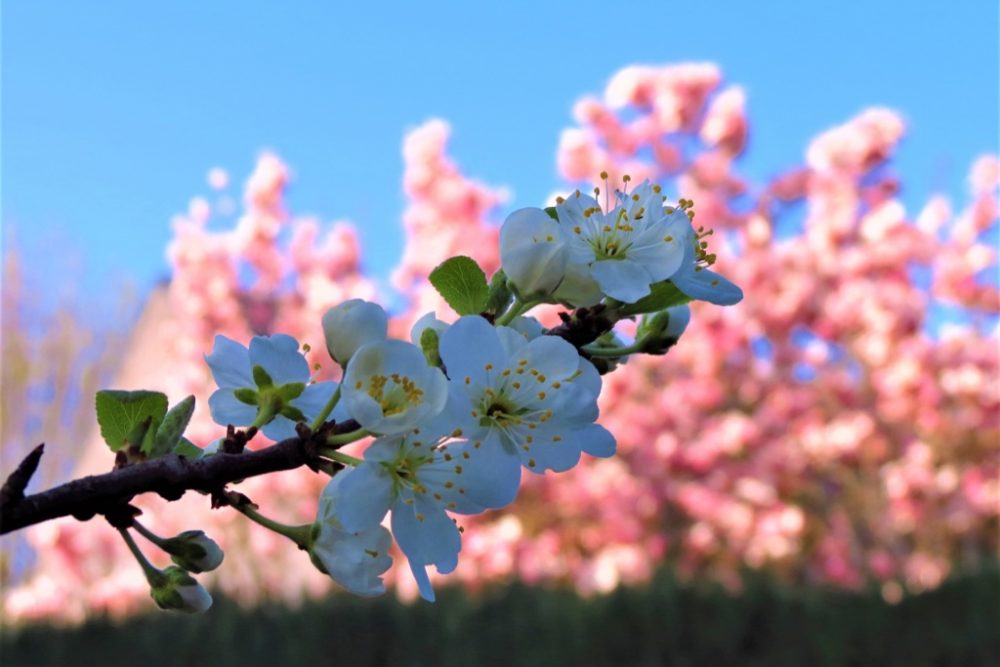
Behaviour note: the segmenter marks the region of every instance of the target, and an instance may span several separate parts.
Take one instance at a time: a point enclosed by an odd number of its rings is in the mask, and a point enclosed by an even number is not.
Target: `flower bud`
[[[225,554],[218,545],[201,530],[190,530],[165,541],[161,546],[166,552],[170,554],[174,563],[187,571],[197,573],[213,570],[221,564]]]
[[[549,294],[563,281],[569,256],[569,247],[559,224],[541,209],[533,208],[523,208],[514,212],[505,220],[500,232],[500,250],[502,267],[509,280],[522,296]]]
[[[179,611],[187,613],[203,613],[211,607],[213,601],[211,595],[185,570],[176,566],[170,566],[161,572],[162,580],[151,589],[151,597],[161,609]]]
[[[637,337],[643,344],[643,351],[650,354],[663,354],[676,344],[690,321],[691,314],[689,306],[684,305],[673,307],[645,316],[637,330]]]
[[[376,304],[358,299],[352,299],[328,310],[322,319],[322,323],[327,349],[332,358],[341,366],[345,366],[358,348],[367,343],[387,339],[388,319],[382,307]]]

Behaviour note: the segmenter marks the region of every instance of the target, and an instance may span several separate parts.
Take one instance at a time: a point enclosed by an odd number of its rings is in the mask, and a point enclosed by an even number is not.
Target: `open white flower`
[[[380,524],[387,512],[391,512],[392,533],[408,560],[422,597],[433,602],[434,594],[425,568],[432,565],[443,575],[456,567],[461,544],[460,530],[447,513],[476,514],[489,507],[500,507],[510,502],[516,494],[519,483],[519,466],[497,466],[497,452],[462,440],[449,443],[441,431],[451,420],[446,416],[431,421],[408,433],[379,438],[365,450],[363,463],[356,468],[338,474],[339,485],[328,487],[336,516],[345,530],[366,531]]]
[[[382,435],[400,433],[410,430],[423,421],[440,413],[447,399],[447,381],[440,369],[429,366],[421,350],[412,344],[397,340],[385,340],[364,345],[356,351],[345,373],[342,385],[343,400],[349,414],[371,433]]]
[[[289,335],[277,334],[270,336],[254,336],[248,348],[220,334],[215,337],[213,351],[205,359],[219,388],[208,400],[213,420],[220,425],[246,426],[257,422],[266,436],[276,441],[295,436],[295,424],[299,421],[309,421],[319,414],[336,389],[336,383],[324,382],[309,384],[310,376],[308,362],[300,352],[298,342]]]
[[[336,508],[339,496],[338,489],[346,478],[347,472],[342,472],[331,479],[320,496],[316,521],[313,528],[309,549],[311,558],[318,568],[351,593],[367,597],[382,595],[385,591],[382,575],[391,567],[392,559],[389,555],[391,536],[388,530],[376,522],[362,530],[353,531],[345,530],[337,517]]]
[[[567,239],[561,226],[544,211],[537,208],[522,208],[511,213],[502,225],[500,232],[500,251],[502,267],[508,279],[522,296],[548,295],[563,281],[569,254]]]
[[[322,319],[322,323],[327,349],[333,359],[341,366],[345,366],[358,348],[367,343],[387,339],[388,318],[383,308],[377,304],[358,299],[352,299],[327,310]]]
[[[684,255],[684,245],[690,234],[690,222],[684,210],[677,208],[665,208],[660,187],[647,182],[636,188],[632,193],[618,192],[615,206],[604,212],[596,199],[577,191],[557,204],[559,221],[570,240],[570,264],[575,270],[576,291],[585,296],[593,296],[586,284],[587,273],[606,295],[630,304],[649,294],[651,284],[668,279],[681,265]],[[588,305],[568,300],[575,305]]]
[[[508,459],[506,466],[518,461],[533,472],[566,471],[578,462],[581,452],[600,457],[611,456],[615,450],[615,439],[606,429],[594,423],[598,415],[597,399],[601,386],[600,377],[592,364],[581,358],[575,348],[561,338],[544,335],[531,340],[509,327],[494,327],[478,316],[461,317],[441,338],[441,356],[449,373],[456,416],[456,425],[473,446],[502,453],[496,460]]]

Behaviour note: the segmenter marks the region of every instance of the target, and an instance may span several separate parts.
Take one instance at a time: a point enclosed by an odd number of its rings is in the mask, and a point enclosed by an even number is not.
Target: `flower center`
[[[368,380],[367,394],[380,405],[384,415],[389,416],[400,413],[412,406],[417,405],[421,402],[424,392],[409,377],[395,373],[388,376],[378,374],[372,375]],[[364,385],[359,382],[358,390]]]

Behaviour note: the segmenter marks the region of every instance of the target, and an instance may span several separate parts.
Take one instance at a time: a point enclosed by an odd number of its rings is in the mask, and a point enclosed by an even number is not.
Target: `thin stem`
[[[162,572],[150,563],[136,543],[134,539],[127,529],[119,528],[119,532],[122,536],[127,546],[141,567],[149,584],[154,587],[162,584],[164,576]]]
[[[275,401],[271,400],[265,398],[261,405],[259,405],[258,412],[252,426],[259,429],[273,420],[277,413]]]
[[[319,454],[331,460],[351,466],[356,467],[362,464],[364,460],[349,455],[334,449],[326,449],[320,448]]]
[[[345,434],[329,436],[326,441],[326,444],[332,446],[338,446],[354,442],[368,436],[369,432],[365,429],[359,429]]]
[[[317,430],[326,420],[333,410],[339,401],[341,396],[341,388],[339,384],[335,391],[319,414],[309,427],[313,431]]]
[[[619,357],[631,354],[642,352],[643,342],[637,342],[631,345],[623,347],[595,347],[586,346],[581,349],[592,357]]]
[[[148,540],[158,547],[163,549],[166,541],[162,538],[154,533],[139,522],[133,519],[133,526],[137,532],[144,536]]]
[[[515,299],[508,311],[495,320],[495,325],[498,326],[506,325],[516,317],[526,312],[542,302],[538,300],[521,301],[520,297],[515,296]]]
[[[235,509],[243,514],[253,521],[266,528],[284,536],[296,543],[301,548],[307,548],[308,544],[309,526],[292,526],[281,523],[264,516],[252,508],[247,505],[232,505]]]

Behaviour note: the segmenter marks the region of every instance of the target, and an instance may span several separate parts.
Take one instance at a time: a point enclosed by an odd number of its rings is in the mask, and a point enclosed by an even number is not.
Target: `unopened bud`
[[[328,351],[333,359],[342,366],[346,365],[357,349],[366,343],[379,341],[387,339],[388,319],[386,313],[379,305],[359,299],[352,299],[328,310],[322,319],[322,324]]]
[[[214,570],[223,562],[224,553],[217,543],[210,538],[201,530],[186,531],[175,537],[164,541],[161,547],[170,554],[174,563],[187,571],[197,573]]]
[[[514,212],[505,220],[500,232],[500,249],[502,266],[509,282],[513,284],[519,294],[525,297],[536,295],[549,295],[563,281],[569,257],[569,246],[559,224],[540,209],[524,208]]]
[[[177,611],[188,613],[203,613],[211,607],[213,601],[211,595],[185,570],[176,566],[170,566],[161,572],[162,581],[151,589],[151,597],[161,609]]]
[[[676,344],[688,325],[691,315],[689,306],[683,305],[670,308],[644,317],[637,331],[637,338],[642,342],[642,351],[651,354],[663,354]]]

